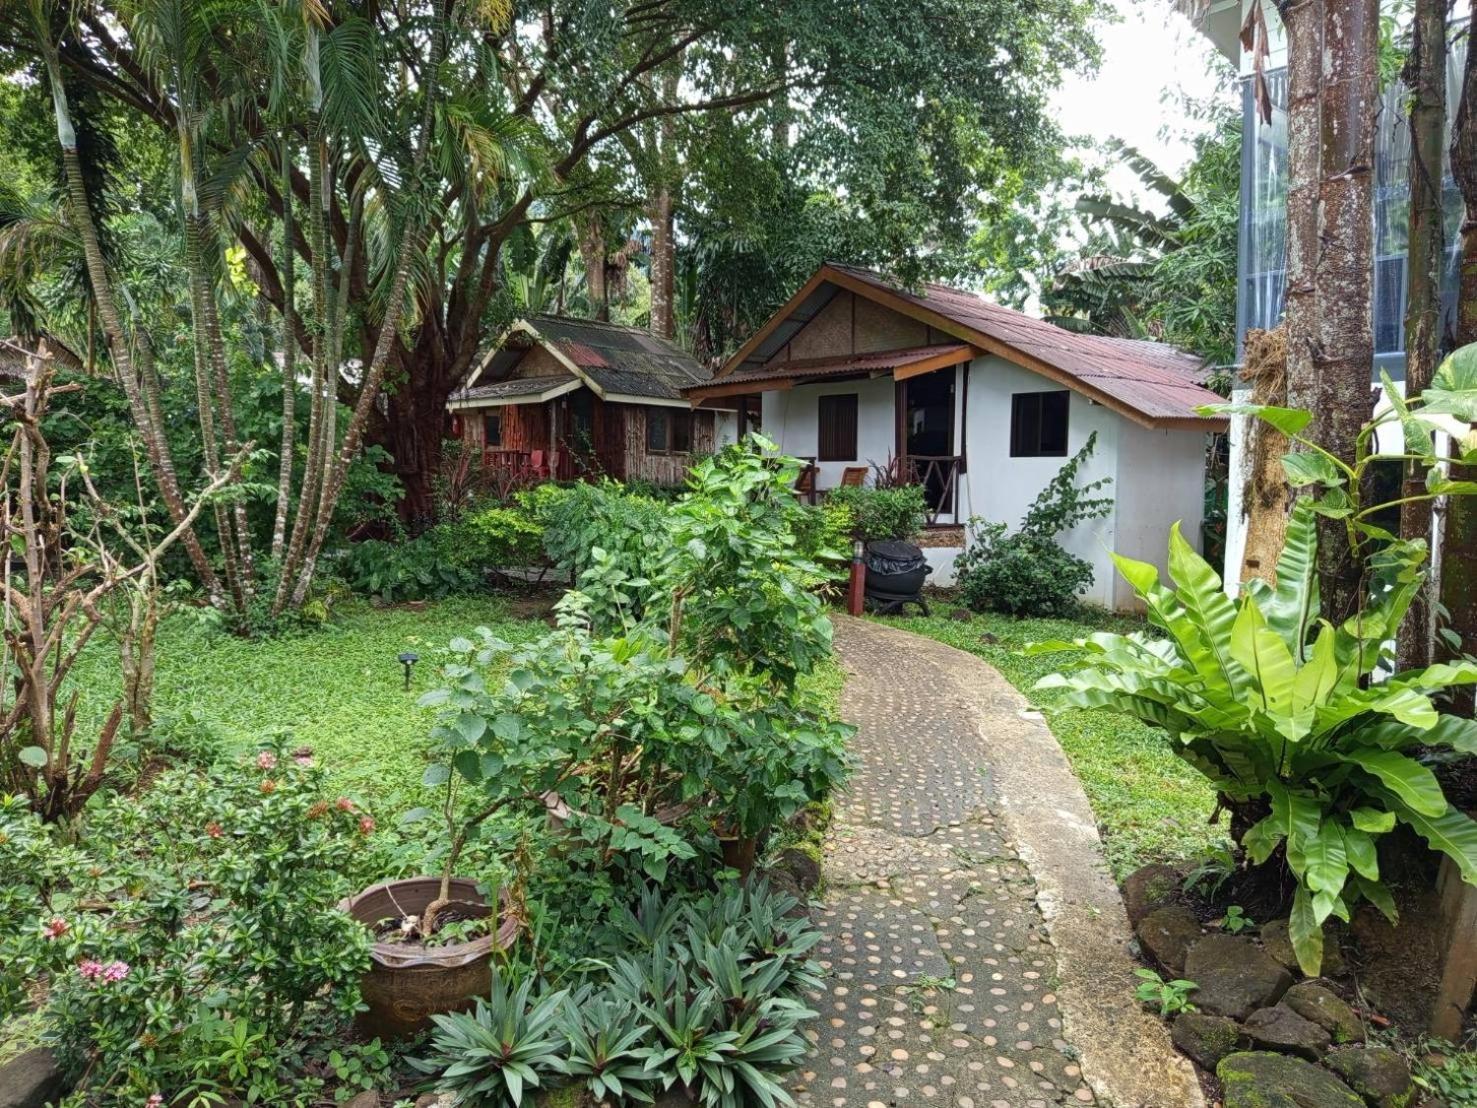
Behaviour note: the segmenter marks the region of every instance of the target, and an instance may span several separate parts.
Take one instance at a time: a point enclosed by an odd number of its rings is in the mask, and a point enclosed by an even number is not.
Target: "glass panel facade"
[[[1244,130],[1241,238],[1238,336],[1251,328],[1272,328],[1280,321],[1284,306],[1286,249],[1287,133],[1287,83],[1285,70],[1277,70],[1266,77],[1273,107],[1271,123],[1264,123],[1256,113],[1250,80],[1244,83]],[[1399,377],[1403,371],[1404,317],[1406,292],[1410,146],[1405,87],[1397,82],[1384,91],[1377,109],[1373,211],[1375,248],[1373,323],[1376,365]],[[1443,291],[1448,315],[1454,309],[1462,203],[1447,167],[1443,167],[1444,203],[1447,240],[1447,261]],[[1448,103],[1456,103],[1465,53],[1465,37],[1453,44],[1448,71]]]

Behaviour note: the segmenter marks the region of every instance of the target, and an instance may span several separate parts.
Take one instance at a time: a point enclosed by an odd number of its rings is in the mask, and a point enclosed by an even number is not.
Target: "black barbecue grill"
[[[908,602],[915,603],[928,615],[928,608],[922,596],[922,587],[931,569],[921,549],[911,542],[885,540],[866,543],[864,558],[866,567],[865,596],[874,611],[883,614],[900,613]]]

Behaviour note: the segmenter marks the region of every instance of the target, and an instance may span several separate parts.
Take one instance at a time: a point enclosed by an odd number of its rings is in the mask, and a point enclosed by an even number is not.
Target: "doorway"
[[[899,451],[916,479],[922,483],[931,516],[953,512],[956,480],[955,445],[955,402],[956,368],[948,368],[904,380],[897,385],[900,424],[898,429]]]

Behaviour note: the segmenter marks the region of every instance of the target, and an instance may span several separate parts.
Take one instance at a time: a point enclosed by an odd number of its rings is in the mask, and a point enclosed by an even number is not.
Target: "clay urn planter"
[[[410,1036],[430,1027],[430,1016],[470,1008],[475,997],[488,995],[491,985],[491,960],[495,951],[511,946],[517,934],[517,921],[503,917],[495,932],[466,941],[433,946],[376,939],[371,948],[371,966],[362,979],[362,995],[368,1009],[358,1020],[364,1034],[388,1040]],[[339,907],[370,930],[387,918],[420,917],[440,893],[442,878],[425,876],[385,882],[371,887],[343,901]],[[494,910],[470,879],[451,878],[448,902],[436,916],[440,923],[487,918]]]

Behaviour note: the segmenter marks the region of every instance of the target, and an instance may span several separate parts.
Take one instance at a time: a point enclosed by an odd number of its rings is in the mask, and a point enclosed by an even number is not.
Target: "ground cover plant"
[[[1115,876],[1120,879],[1149,862],[1189,862],[1228,844],[1225,828],[1208,822],[1216,805],[1215,790],[1198,771],[1174,755],[1151,726],[1110,712],[1069,710],[1060,691],[1033,688],[1039,680],[1059,667],[1050,656],[1028,656],[1023,652],[1029,643],[1052,639],[1073,639],[1104,631],[1130,632],[1143,629],[1142,621],[1082,605],[1070,618],[1017,618],[989,612],[965,621],[942,616],[888,619],[888,623],[941,641],[983,658],[1041,709],[1084,789],[1102,831],[1107,858]]]

